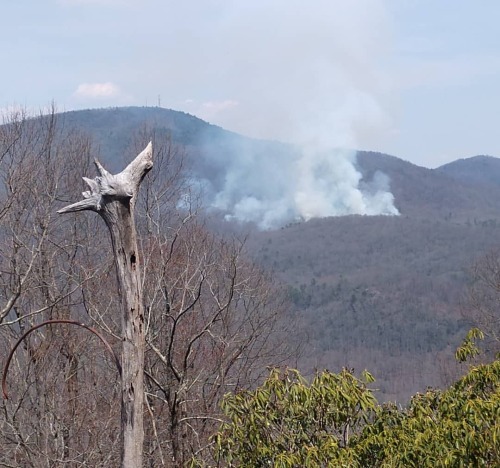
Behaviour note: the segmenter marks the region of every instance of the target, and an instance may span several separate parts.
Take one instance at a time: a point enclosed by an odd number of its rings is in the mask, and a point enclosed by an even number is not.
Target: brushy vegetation
[[[326,371],[316,374],[310,383],[295,370],[272,369],[265,382],[255,390],[227,394],[223,402],[223,408],[227,419],[214,438],[214,454],[216,466],[255,467],[375,467],[498,466],[500,453],[500,359],[491,363],[473,366],[466,375],[446,390],[430,389],[413,397],[406,409],[393,404],[378,405],[368,385],[374,380],[367,371],[358,379],[350,370],[344,369],[339,374]],[[192,466],[209,466],[198,460],[194,460]]]

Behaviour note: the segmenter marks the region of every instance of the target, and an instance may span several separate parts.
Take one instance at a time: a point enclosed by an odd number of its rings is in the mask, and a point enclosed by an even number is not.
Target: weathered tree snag
[[[83,200],[61,209],[57,213],[63,213],[87,210],[95,211],[103,218],[110,232],[117,273],[119,292],[122,309],[122,396],[121,417],[123,442],[122,447],[122,468],[142,468],[142,456],[144,435],[143,420],[143,408],[144,398],[143,381],[144,359],[144,315],[140,268],[138,258],[137,239],[134,218],[134,207],[141,181],[153,165],[152,158],[152,144],[150,143],[120,174],[112,175],[96,160],[95,164],[100,175],[92,179],[82,177],[91,190],[83,192]]]

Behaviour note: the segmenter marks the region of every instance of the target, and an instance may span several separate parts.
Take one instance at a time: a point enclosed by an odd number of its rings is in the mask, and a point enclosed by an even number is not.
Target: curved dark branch
[[[119,373],[121,375],[122,371],[120,361],[110,345],[104,337],[96,330],[82,323],[76,321],[64,319],[55,319],[43,322],[31,328],[21,336],[12,349],[6,361],[2,378],[2,390],[4,399],[8,399],[6,384],[7,375],[11,360],[17,348],[27,336],[36,330],[44,326],[59,323],[69,324],[79,326],[86,329],[97,336],[107,349],[112,356]]]

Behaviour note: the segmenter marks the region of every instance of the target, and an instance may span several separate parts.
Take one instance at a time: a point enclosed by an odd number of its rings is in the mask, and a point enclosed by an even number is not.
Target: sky
[[[222,127],[249,136],[297,143],[321,150],[330,147],[346,147],[384,152],[426,167],[436,167],[456,159],[482,154],[500,156],[497,118],[500,108],[500,2],[494,0],[223,0],[20,0],[0,2],[0,58],[0,109],[4,114],[20,106],[34,112],[54,104],[59,111],[132,105],[164,107],[187,112]]]

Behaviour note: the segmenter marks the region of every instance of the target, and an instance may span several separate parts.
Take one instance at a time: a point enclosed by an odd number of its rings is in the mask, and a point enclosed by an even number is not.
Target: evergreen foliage
[[[423,394],[417,393],[405,409],[392,404],[378,405],[368,386],[374,379],[367,371],[359,379],[347,368],[337,374],[327,371],[317,373],[310,383],[295,370],[272,369],[264,383],[255,390],[244,390],[225,396],[222,406],[227,419],[214,438],[216,466],[247,467],[387,467],[435,467],[498,466],[500,456],[500,359],[491,363],[473,366],[466,375],[446,390],[430,389]],[[193,461],[193,466],[207,466],[198,461]]]
[[[393,405],[377,407],[374,421],[367,424],[354,444],[359,455],[360,466],[372,467],[420,467],[443,466],[457,467],[482,466],[491,467],[498,466],[500,459],[500,361],[496,360],[492,363],[473,367],[468,374],[445,391],[431,389],[423,394],[416,394],[412,399],[408,408],[400,411]]]

